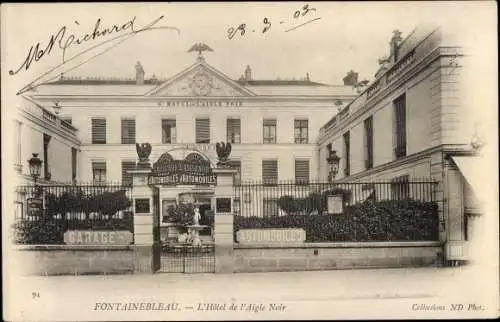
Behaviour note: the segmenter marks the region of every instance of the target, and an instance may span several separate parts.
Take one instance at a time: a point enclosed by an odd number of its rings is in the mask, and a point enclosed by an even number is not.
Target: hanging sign
[[[27,201],[27,211],[30,216],[33,216],[38,215],[42,212],[43,208],[43,200],[39,198],[29,198]]]
[[[174,160],[172,156],[168,153],[164,153],[153,166],[152,172],[148,180],[149,184],[172,185],[177,185],[181,184],[190,185],[199,185],[216,184],[216,178],[212,171],[210,162],[197,153],[191,153],[182,160]]]

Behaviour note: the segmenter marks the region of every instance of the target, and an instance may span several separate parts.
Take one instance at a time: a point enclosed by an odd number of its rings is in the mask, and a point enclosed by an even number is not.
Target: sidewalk
[[[18,294],[18,299],[23,303],[44,302],[43,310],[50,308],[51,317],[67,316],[57,311],[60,307],[80,309],[85,308],[94,310],[96,302],[114,303],[132,301],[151,301],[178,302],[186,307],[196,306],[200,303],[274,303],[286,305],[289,313],[291,307],[338,307],[340,311],[355,304],[357,314],[370,306],[381,308],[386,305],[397,303],[405,303],[403,307],[407,314],[411,303],[441,303],[457,299],[465,304],[482,301],[484,284],[478,282],[478,277],[472,268],[433,268],[360,270],[312,271],[303,272],[236,274],[225,275],[211,274],[175,274],[88,276],[24,277],[19,280],[27,294]],[[137,318],[136,313],[126,312],[125,320]],[[206,318],[221,312],[202,312]],[[393,306],[380,313],[393,314]],[[40,298],[32,299],[32,292],[39,292]],[[294,315],[308,313],[302,310]],[[323,313],[322,309],[314,314]],[[337,310],[334,315],[342,313]]]

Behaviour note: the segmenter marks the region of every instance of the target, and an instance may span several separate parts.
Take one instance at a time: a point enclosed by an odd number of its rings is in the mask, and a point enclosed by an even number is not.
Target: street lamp
[[[34,185],[36,186],[36,182],[38,177],[40,176],[41,168],[43,161],[39,158],[38,157],[38,153],[33,153],[33,157],[28,160],[29,166],[30,175],[33,177],[34,181]]]
[[[331,150],[331,147],[329,147],[329,154],[326,160],[328,164],[329,168],[328,180],[331,184],[335,178],[338,172],[340,160],[340,157],[338,157],[335,150]]]

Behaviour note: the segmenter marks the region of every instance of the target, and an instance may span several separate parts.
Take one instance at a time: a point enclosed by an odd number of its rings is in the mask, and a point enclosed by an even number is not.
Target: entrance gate
[[[153,191],[153,204],[154,216],[153,225],[154,247],[153,265],[155,272],[178,273],[215,273],[215,248],[212,235],[213,217],[210,207],[210,199],[205,197],[203,202],[199,203],[200,200],[183,200],[189,203],[197,201],[199,210],[199,215],[196,221],[190,217],[184,218],[185,210],[181,210],[182,215],[167,219],[168,223],[163,221],[162,207],[161,203],[164,196],[163,190],[170,186],[175,190],[178,185],[210,186],[216,182],[208,158],[199,153],[190,153],[183,159],[174,159],[170,153],[166,152],[160,156],[157,162],[153,164],[152,172],[147,180]],[[180,192],[177,196],[195,194],[199,197],[200,191],[194,192]],[[158,185],[162,185],[162,194],[160,197],[160,189]]]

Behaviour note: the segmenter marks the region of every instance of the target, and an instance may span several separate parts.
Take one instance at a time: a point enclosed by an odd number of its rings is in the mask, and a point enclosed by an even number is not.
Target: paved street
[[[316,272],[263,273],[222,275],[214,274],[173,274],[94,276],[24,277],[19,280],[15,291],[17,303],[24,303],[21,319],[35,318],[46,320],[69,320],[77,318],[91,320],[119,319],[124,320],[151,319],[220,319],[243,318],[247,319],[320,318],[404,317],[431,317],[441,314],[448,317],[475,316],[491,316],[495,312],[497,301],[492,297],[491,288],[493,275],[489,276],[483,271],[478,276],[478,270],[470,268],[435,268],[321,271]],[[129,302],[170,303],[173,310],[152,311],[138,310],[128,311],[118,310],[108,303],[125,303]],[[452,303],[464,305],[463,310],[449,311]]]

